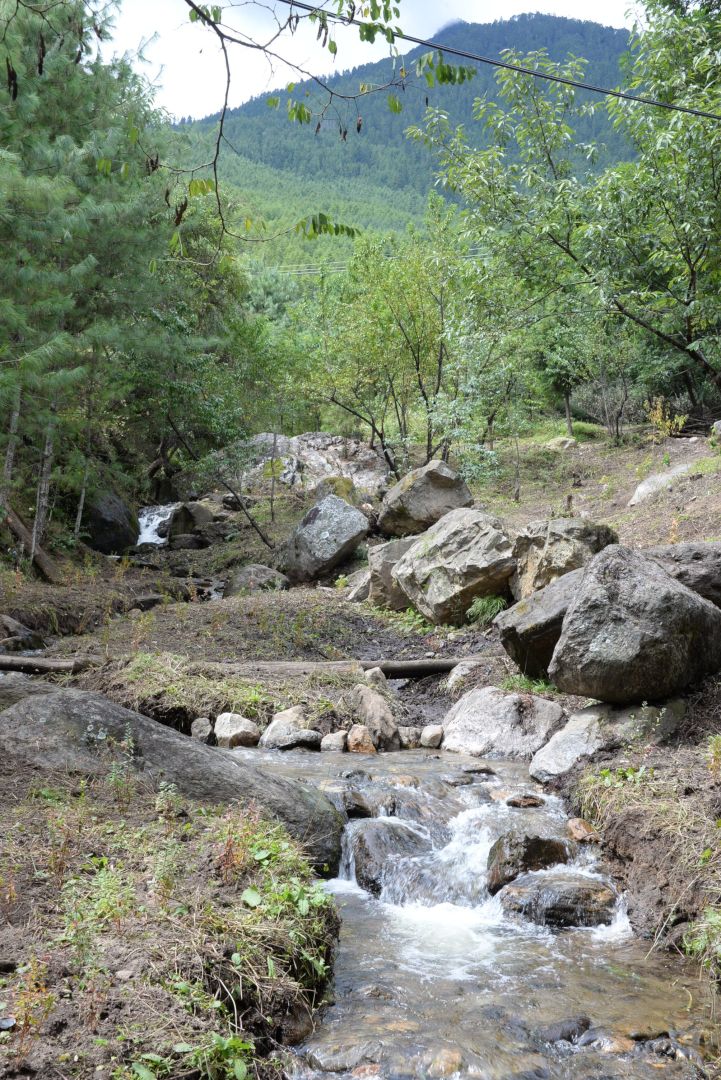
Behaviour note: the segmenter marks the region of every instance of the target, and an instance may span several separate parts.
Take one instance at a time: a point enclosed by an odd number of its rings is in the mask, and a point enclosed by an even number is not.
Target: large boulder
[[[593,556],[610,544],[618,544],[618,536],[613,529],[605,525],[599,525],[574,517],[531,522],[514,540],[513,554],[517,565],[510,582],[511,592],[516,600],[520,600],[543,588],[560,577],[587,564]]]
[[[368,519],[358,510],[336,496],[329,495],[311,509],[304,517],[293,533],[282,556],[282,569],[292,581],[308,581],[328,573],[350,556],[367,534],[369,527]]]
[[[611,885],[603,880],[568,870],[545,875],[527,874],[519,877],[505,887],[499,894],[500,902],[506,911],[521,915],[539,924],[557,928],[576,926],[586,927],[610,924],[613,920],[618,897]]]
[[[414,543],[393,568],[392,575],[413,606],[430,621],[437,624],[462,624],[474,598],[505,593],[515,565],[510,537],[499,520],[481,511],[473,509],[457,509],[449,512]]]
[[[229,598],[249,592],[262,591],[276,591],[287,590],[290,584],[289,579],[278,571],[272,568],[259,564],[249,564],[233,570],[224,587],[223,598]]]
[[[531,678],[547,678],[549,665],[562,630],[563,619],[580,586],[585,570],[581,568],[566,574],[502,612],[494,619],[494,625],[498,630],[501,644],[523,674]]]
[[[388,465],[380,451],[371,447],[361,439],[317,432],[311,432],[292,437],[262,433],[255,436],[246,444],[252,467],[246,479],[252,485],[271,476],[273,461],[277,480],[285,486],[311,491],[323,482],[330,481],[338,495],[337,478],[348,479],[353,487],[374,497],[379,497],[387,486],[389,475]]]
[[[139,526],[137,517],[124,500],[114,493],[106,492],[92,497],[86,504],[83,519],[83,532],[89,545],[96,550],[106,554],[121,554],[136,543],[139,535]]]
[[[45,643],[41,635],[9,616],[0,614],[0,653],[14,652],[30,650],[41,649],[45,647]]]
[[[60,770],[87,775],[103,775],[114,759],[114,747],[131,744],[130,766],[155,785],[163,781],[173,783],[183,795],[213,806],[236,801],[254,804],[283,823],[302,844],[317,867],[328,866],[332,872],[338,866],[343,819],[328,800],[311,786],[278,776],[255,763],[250,764],[232,751],[212,748],[112,702],[99,694],[74,690],[64,690],[28,697],[0,713],[0,733],[6,766],[28,766],[41,771]]]
[[[340,709],[350,714],[355,724],[365,726],[369,732],[374,746],[377,750],[394,751],[402,749],[397,725],[392,712],[385,698],[374,688],[366,684],[357,684],[341,698]]]
[[[376,606],[395,611],[405,610],[409,604],[408,598],[391,574],[400,559],[416,541],[417,537],[404,537],[370,548],[368,555],[368,563],[370,575],[368,599]]]
[[[672,736],[686,712],[685,702],[678,699],[659,707],[648,705],[618,708],[611,705],[591,705],[571,715],[566,725],[552,736],[548,743],[536,752],[529,766],[530,775],[539,782],[548,783],[564,775],[577,765],[594,756],[597,752],[616,749],[634,742],[660,744]]]
[[[52,683],[43,681],[18,672],[0,673],[0,712],[6,709],[27,697],[57,692],[57,686]]]
[[[322,735],[319,731],[309,728],[308,722],[303,711],[302,706],[298,705],[275,714],[272,720],[260,738],[259,745],[265,749],[288,750],[298,748],[303,748],[316,750],[320,749]]]
[[[712,542],[690,542],[668,545],[660,545],[643,550],[643,554],[657,562],[674,578],[721,609],[721,542]]]
[[[525,872],[536,871],[568,862],[575,850],[570,842],[564,839],[521,833],[511,833],[502,836],[493,844],[489,852],[487,862],[487,887],[490,894],[494,895],[507,884]]]
[[[198,501],[179,504],[173,511],[170,518],[168,528],[168,536],[170,541],[196,533],[213,522],[213,510],[207,505]]]
[[[416,855],[428,850],[430,845],[428,840],[411,827],[397,820],[390,818],[372,818],[359,820],[350,830],[349,845],[357,883],[363,888],[376,895],[380,894],[383,884],[385,871],[398,859]]]
[[[696,462],[681,462],[662,473],[653,474],[649,476],[638,485],[629,501],[628,506],[633,507],[664,490],[672,488],[675,481],[693,471]]]
[[[599,553],[588,566],[578,592],[565,617],[562,632],[549,667],[549,676],[562,691],[616,704],[665,700],[721,668],[721,610],[674,579],[653,560],[616,544]]]
[[[379,530],[386,536],[405,536],[423,531],[434,524],[449,511],[473,505],[473,497],[465,482],[452,468],[442,461],[434,460],[420,468],[411,471],[389,490],[382,502],[378,523]]]
[[[454,704],[445,717],[443,723],[444,732],[443,749],[483,757],[487,756],[529,760],[540,747],[562,726],[564,713],[556,703],[534,695],[505,692],[492,687],[470,690]]]

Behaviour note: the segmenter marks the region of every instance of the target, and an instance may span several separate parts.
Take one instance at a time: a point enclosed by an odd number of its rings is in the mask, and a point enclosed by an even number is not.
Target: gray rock
[[[0,673],[0,711],[6,709],[27,697],[36,695],[49,694],[57,692],[57,685],[17,672]]]
[[[721,437],[721,420],[713,421],[710,434],[717,438]]]
[[[346,598],[350,603],[360,603],[365,601],[369,598],[370,586],[370,571],[366,569],[357,571],[348,578],[348,585],[349,591]]]
[[[721,609],[721,542],[713,542],[691,542],[669,545],[662,545],[642,550],[643,554],[657,562],[674,578]]]
[[[564,452],[578,445],[577,441],[575,438],[568,436],[559,436],[552,439],[545,444],[545,448],[557,452]]]
[[[428,850],[430,846],[429,840],[407,825],[391,818],[373,818],[360,821],[350,830],[349,843],[355,870],[356,881],[360,886],[375,895],[380,894],[383,883],[384,871],[398,859],[419,854]]]
[[[585,572],[583,568],[568,573],[499,614],[494,621],[502,646],[523,674],[531,678],[546,678],[555,647],[561,635],[563,620],[570,605],[577,593]]]
[[[217,745],[224,748],[245,747],[252,747],[258,745],[261,735],[260,729],[256,723],[240,714],[229,712],[218,715],[216,719],[214,729]]]
[[[644,743],[661,743],[674,734],[686,711],[686,704],[681,700],[673,700],[661,707],[649,706],[618,708],[608,705],[593,705],[571,715],[566,725],[552,736],[548,743],[535,754],[529,766],[530,775],[539,782],[547,783],[564,775],[578,764],[587,760],[600,751],[613,750],[638,740]]]
[[[168,546],[171,551],[184,550],[199,550],[204,549],[210,546],[208,539],[200,534],[192,533],[174,535],[168,542]]]
[[[342,730],[327,734],[322,739],[320,743],[320,750],[323,752],[345,752],[347,744],[347,732]]]
[[[213,725],[210,719],[206,717],[198,717],[193,720],[191,724],[191,737],[194,739],[204,743],[208,743],[213,732]]]
[[[375,1063],[381,1059],[382,1047],[380,1042],[372,1040],[349,1042],[345,1041],[341,1043],[335,1042],[329,1043],[325,1042],[309,1046],[305,1052],[305,1058],[311,1067],[322,1072],[337,1073],[346,1073],[366,1063]]]
[[[443,721],[444,735],[442,749],[481,757],[488,756],[528,760],[563,724],[563,711],[556,703],[534,695],[505,692],[492,687],[468,691],[450,710]]]
[[[508,885],[498,894],[502,905],[506,911],[519,914],[539,924],[559,928],[575,926],[598,926],[612,922],[618,897],[611,885],[604,881],[569,871],[555,872],[539,875],[530,874],[521,876]]]
[[[398,561],[415,542],[418,537],[404,537],[370,548],[368,556],[369,568],[369,600],[376,606],[396,611],[405,610],[409,604],[408,598],[393,577],[392,572]]]
[[[392,712],[384,697],[376,690],[366,684],[357,684],[342,697],[340,706],[348,712],[356,724],[365,726],[370,733],[375,748],[379,750],[391,751],[400,749],[400,739],[397,725]]]
[[[434,749],[439,747],[443,739],[444,730],[442,725],[438,724],[427,725],[422,729],[420,741],[421,747]]]
[[[666,700],[721,667],[721,611],[667,574],[657,563],[634,551],[615,545],[597,554],[587,568],[577,596],[567,611],[549,669],[550,677],[562,691],[616,704]]]
[[[139,527],[137,517],[124,500],[113,492],[104,492],[88,500],[85,507],[82,529],[88,543],[92,548],[105,554],[121,554],[136,543],[139,535]]]
[[[422,728],[415,726],[400,726],[398,729],[401,747],[402,750],[418,749],[421,744],[421,738]]]
[[[308,581],[330,572],[355,550],[367,534],[369,527],[368,519],[358,510],[335,496],[329,495],[310,510],[295,529],[282,556],[282,568],[293,581]]]
[[[520,600],[538,591],[569,572],[586,565],[594,555],[609,545],[618,543],[618,534],[608,526],[595,524],[577,517],[532,522],[515,538],[513,552],[517,567],[510,581],[511,592],[516,600]]]
[[[278,480],[281,484],[310,491],[328,478],[347,478],[358,490],[378,498],[388,485],[389,469],[379,449],[373,449],[363,440],[320,432],[310,432],[291,437],[264,433],[256,435],[246,445],[256,466],[247,477],[251,484],[267,482],[268,463],[273,459],[280,463]]]
[[[387,687],[387,679],[384,673],[380,667],[375,667],[366,670],[364,674],[365,679],[368,685],[377,688]]]
[[[473,600],[478,597],[505,593],[515,565],[512,554],[512,544],[503,525],[496,518],[475,509],[457,509],[449,512],[416,541],[394,567],[392,575],[413,606],[430,621],[437,624],[462,624]]]
[[[253,803],[284,824],[303,846],[316,866],[328,865],[331,872],[338,866],[343,819],[329,801],[311,786],[275,775],[258,764],[249,765],[233,752],[207,746],[153,720],[118,706],[101,695],[71,689],[26,698],[0,714],[0,732],[6,760],[17,766],[29,766],[41,771],[67,771],[84,775],[105,775],[112,760],[112,747],[131,736],[133,751],[130,765],[155,785],[163,781],[174,783],[181,794],[211,806],[237,801]]]
[[[389,490],[382,502],[378,524],[380,532],[388,536],[404,536],[421,532],[435,523],[449,511],[473,505],[473,498],[466,484],[453,469],[442,461],[433,460],[421,468],[412,470]]]
[[[632,507],[646,500],[661,491],[671,488],[675,480],[693,471],[696,462],[687,462],[678,464],[664,472],[650,475],[637,486],[627,506]]]
[[[449,691],[456,691],[472,672],[481,666],[481,661],[471,660],[463,660],[454,667],[450,673],[446,681],[446,685]]]
[[[224,587],[223,597],[228,598],[248,592],[259,591],[274,591],[287,590],[290,585],[289,579],[278,571],[272,568],[259,564],[250,564],[233,570]]]
[[[276,714],[260,738],[259,745],[263,748],[268,749],[287,750],[296,748],[319,749],[322,739],[321,733],[309,728],[302,706],[298,705]]]
[[[210,524],[213,520],[213,512],[211,508],[203,503],[190,501],[179,505],[174,509],[170,518],[168,529],[168,535],[170,542],[181,536],[195,533],[203,527]]]
[[[362,724],[353,724],[349,730],[347,736],[347,750],[352,753],[367,753],[374,754],[377,752],[370,732],[366,726]]]
[[[522,833],[512,833],[500,837],[491,847],[487,862],[487,887],[490,894],[495,895],[499,890],[525,872],[537,871],[568,862],[574,851],[573,845],[566,840]]]
[[[45,643],[41,635],[7,615],[0,614],[0,653],[40,649],[45,647]]]

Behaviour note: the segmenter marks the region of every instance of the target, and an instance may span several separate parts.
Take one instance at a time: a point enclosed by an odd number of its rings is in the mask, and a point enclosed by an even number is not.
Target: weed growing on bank
[[[210,810],[189,804],[170,783],[153,790],[137,778],[122,789],[110,773],[87,783],[60,775],[37,782],[30,771],[19,779],[15,795],[4,793],[4,827],[0,845],[0,904],[6,924],[5,952],[14,959],[13,970],[0,980],[0,1014],[6,1020],[0,1036],[0,1071],[131,1080],[161,1080],[191,1076],[213,1079],[280,1076],[281,1064],[269,1055],[281,1044],[303,1034],[329,977],[338,922],[333,902],[315,878],[300,848],[279,825],[240,805]]]

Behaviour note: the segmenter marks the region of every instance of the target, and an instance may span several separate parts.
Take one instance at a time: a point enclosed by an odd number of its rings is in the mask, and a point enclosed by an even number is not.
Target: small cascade
[[[635,940],[623,903],[605,874],[596,844],[569,846],[569,861],[512,877],[509,888],[521,899],[509,905],[502,891],[491,895],[487,886],[489,852],[499,838],[518,832],[554,841],[567,840],[567,815],[561,800],[533,785],[523,764],[494,761],[488,775],[471,758],[411,751],[379,755],[363,770],[347,768],[348,756],[291,752],[279,761],[270,754],[265,766],[306,779],[345,786],[350,819],[345,832],[340,877],[328,883],[342,914],[341,940],[335,964],[334,1001],[295,1058],[292,1073],[299,1080],[363,1076],[389,1078],[474,1077],[493,1080],[532,1075],[557,1080],[652,1080],[662,1067],[666,1075],[690,1080],[698,1075],[692,1037],[704,1021],[688,1012],[696,975],[673,959],[649,953],[646,943]],[[534,796],[525,804],[509,805],[508,795]],[[653,1041],[668,1048],[660,1060]],[[606,906],[593,909],[600,891]],[[554,1031],[576,1031],[565,1040]]]
[[[164,505],[144,507],[138,514],[139,528],[139,536],[136,545],[148,544],[163,546],[167,544],[167,537],[160,536],[158,531],[171,517],[174,511],[180,504],[173,503]]]

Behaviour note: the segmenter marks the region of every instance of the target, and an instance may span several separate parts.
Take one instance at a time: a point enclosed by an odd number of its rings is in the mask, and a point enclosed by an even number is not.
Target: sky
[[[136,54],[141,48],[146,61],[137,65],[156,88],[156,102],[176,118],[205,116],[221,109],[225,85],[222,57],[212,34],[198,23],[190,24],[185,0],[122,0],[111,51]],[[401,0],[401,29],[417,37],[430,38],[443,26],[460,19],[470,22],[489,22],[532,11],[590,20],[617,27],[633,25],[632,0],[529,0],[446,0],[441,4],[434,0]],[[316,28],[302,24],[296,34],[275,45],[280,55],[316,75],[347,69],[387,55],[387,47],[360,42],[357,28],[339,28],[337,36],[338,51],[335,60],[316,43]],[[271,63],[259,52],[235,45],[230,51],[232,74],[230,107],[240,105],[250,97],[281,87],[300,76],[276,59]],[[224,21],[243,33],[260,40],[271,35],[273,25],[272,7],[241,0],[224,0]],[[278,3],[278,14],[286,14],[288,9]]]

